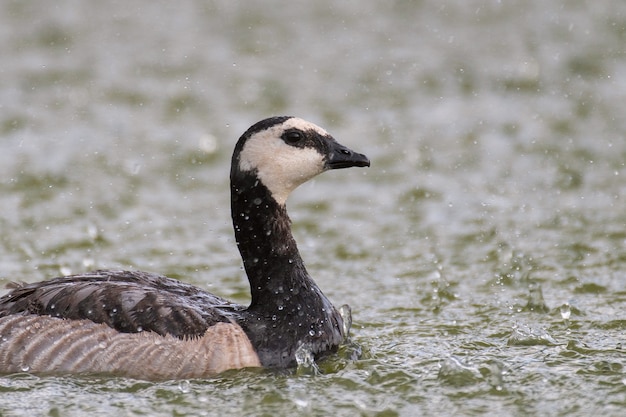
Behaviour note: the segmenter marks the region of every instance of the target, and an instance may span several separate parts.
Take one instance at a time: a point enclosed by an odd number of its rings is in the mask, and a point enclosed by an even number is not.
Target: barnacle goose
[[[302,119],[293,117],[272,117],[254,124],[241,136],[234,149],[230,176],[231,186],[231,211],[236,240],[250,284],[251,302],[247,307],[233,303],[197,287],[157,274],[135,271],[102,270],[23,285],[14,284],[14,289],[0,298],[0,373],[27,372],[42,374],[108,374],[151,380],[207,377],[229,369],[249,367],[290,367],[296,364],[296,351],[303,345],[316,357],[335,350],[345,337],[342,317],[308,274],[293,237],[285,205],[288,195],[300,184],[327,170],[371,165],[368,158],[341,145],[323,129]]]

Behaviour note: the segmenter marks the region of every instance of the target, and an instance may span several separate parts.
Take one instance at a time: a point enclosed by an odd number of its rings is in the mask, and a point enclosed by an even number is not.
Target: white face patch
[[[325,170],[324,156],[313,148],[300,148],[288,145],[280,137],[286,130],[295,128],[303,131],[314,130],[324,136],[329,135],[326,131],[311,123],[298,118],[291,118],[283,123],[253,135],[247,140],[239,156],[239,170],[244,171],[251,171],[256,169],[259,179],[268,189],[279,204],[284,205],[289,194],[297,187]]]

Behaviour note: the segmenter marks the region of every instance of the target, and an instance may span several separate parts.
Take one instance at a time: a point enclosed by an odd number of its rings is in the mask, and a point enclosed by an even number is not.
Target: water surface
[[[7,1],[0,6],[0,286],[12,281],[32,281],[98,268],[134,268],[168,274],[245,304],[249,296],[229,220],[228,177],[230,153],[237,138],[251,123],[274,114],[297,115],[322,125],[344,144],[371,157],[372,168],[329,172],[297,190],[288,203],[301,252],[313,277],[336,305],[351,304],[354,320],[351,342],[332,358],[320,364],[320,376],[305,372],[237,371],[204,381],[148,382],[106,377],[39,377],[26,374],[0,377],[0,415],[362,415],[366,416],[463,415],[623,415],[626,410],[626,354],[623,348],[626,325],[626,139],[626,3],[618,1],[525,1],[267,2],[255,3],[136,1],[121,2]]]

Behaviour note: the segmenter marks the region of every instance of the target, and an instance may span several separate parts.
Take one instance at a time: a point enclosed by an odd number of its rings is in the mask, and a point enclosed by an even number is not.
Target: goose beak
[[[339,169],[353,167],[370,167],[370,161],[365,155],[357,153],[346,147],[334,141],[330,143],[330,148],[326,160],[326,169]]]

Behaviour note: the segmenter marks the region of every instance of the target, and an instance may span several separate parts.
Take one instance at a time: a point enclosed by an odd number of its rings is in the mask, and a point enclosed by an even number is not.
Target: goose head
[[[235,148],[232,162],[231,181],[240,176],[254,176],[267,188],[275,201],[280,205],[284,205],[289,195],[295,188],[324,171],[352,167],[370,167],[370,161],[365,155],[357,153],[338,143],[330,134],[320,127],[312,123],[296,117],[281,116],[265,119],[251,126],[240,138]]]

